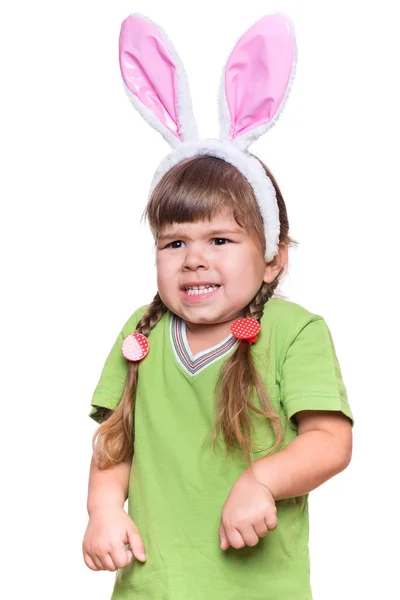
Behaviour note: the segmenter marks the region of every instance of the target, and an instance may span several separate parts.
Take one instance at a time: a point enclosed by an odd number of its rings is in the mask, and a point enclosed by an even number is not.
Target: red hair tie
[[[124,357],[128,360],[132,362],[136,362],[142,360],[148,354],[149,350],[149,342],[146,336],[138,332],[135,332],[130,334],[123,340],[121,348],[122,353]]]
[[[233,322],[230,329],[232,334],[240,340],[244,340],[251,344],[257,341],[257,336],[260,331],[261,327],[259,321],[255,319],[251,318],[240,318]]]

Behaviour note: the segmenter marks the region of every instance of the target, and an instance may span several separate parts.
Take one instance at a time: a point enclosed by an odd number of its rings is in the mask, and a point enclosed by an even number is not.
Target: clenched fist
[[[134,556],[143,563],[146,559],[143,542],[136,526],[130,517],[122,507],[113,506],[91,514],[82,545],[83,554],[86,565],[93,570],[104,570],[115,571],[128,565]],[[125,548],[126,543],[130,545],[131,550]]]
[[[249,468],[244,471],[234,484],[223,507],[219,533],[221,550],[227,550],[230,545],[237,549],[247,546],[255,546],[261,538],[266,536],[269,530],[275,530],[278,524],[277,511],[274,498],[268,487],[260,483],[255,477],[253,471]]]

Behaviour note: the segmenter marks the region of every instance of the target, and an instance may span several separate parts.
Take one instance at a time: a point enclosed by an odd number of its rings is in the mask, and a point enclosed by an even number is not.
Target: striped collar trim
[[[231,334],[218,344],[210,348],[200,352],[195,355],[191,353],[186,334],[186,324],[181,318],[174,314],[171,314],[171,318],[170,333],[173,350],[178,361],[187,373],[191,376],[198,374],[230,351],[238,340]]]

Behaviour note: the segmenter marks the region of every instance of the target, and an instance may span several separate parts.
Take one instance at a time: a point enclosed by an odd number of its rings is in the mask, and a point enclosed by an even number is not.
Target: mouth
[[[203,284],[193,285],[186,285],[181,288],[181,292],[186,300],[191,301],[200,301],[204,299],[208,298],[216,294],[221,286],[218,284],[208,283]]]
[[[208,293],[215,290],[221,286],[219,284],[205,283],[207,284],[191,285],[186,285],[181,288],[186,294],[191,295],[196,295]]]

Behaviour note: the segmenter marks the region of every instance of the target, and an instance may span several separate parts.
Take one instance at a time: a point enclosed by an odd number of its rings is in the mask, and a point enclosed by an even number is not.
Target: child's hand
[[[123,507],[114,507],[116,506],[92,513],[86,530],[82,546],[85,563],[91,570],[104,570],[115,571],[126,566],[131,562],[133,555],[142,562],[146,560],[143,542],[136,526]],[[129,543],[131,550],[124,548]]]
[[[230,545],[238,549],[246,545],[255,546],[261,537],[265,537],[269,530],[275,530],[278,524],[277,512],[274,498],[269,488],[258,482],[250,468],[244,471],[234,484],[223,507],[221,523],[219,533],[221,550],[226,550]]]

